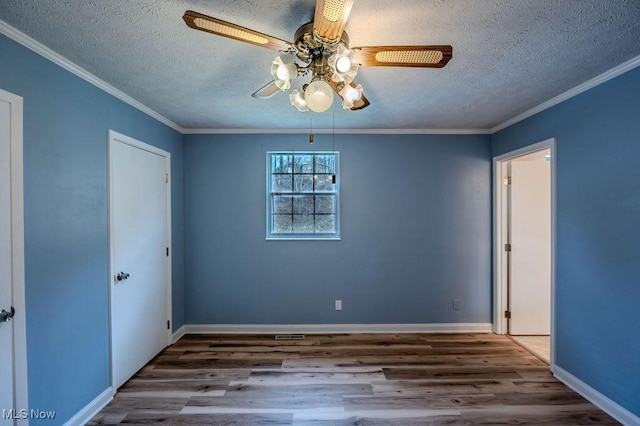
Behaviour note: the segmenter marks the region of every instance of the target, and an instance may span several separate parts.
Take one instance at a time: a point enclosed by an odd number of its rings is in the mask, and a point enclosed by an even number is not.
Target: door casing
[[[13,371],[14,381],[13,385],[15,409],[28,409],[27,356],[26,333],[26,312],[24,258],[24,221],[23,178],[23,98],[6,91],[0,89],[0,99],[9,103],[10,107],[10,158],[2,159],[10,169],[11,215],[11,262],[12,268],[11,275],[13,298],[12,303],[16,311],[15,315],[12,321],[13,329]],[[28,425],[28,419],[15,419],[15,425]]]
[[[166,188],[167,194],[166,216],[167,224],[167,244],[170,249],[172,247],[171,228],[171,201],[170,166],[171,160],[170,153],[158,148],[114,131],[108,130],[108,146],[117,142],[125,143],[132,146],[161,156],[165,158],[168,175]],[[109,252],[108,271],[110,318],[109,322],[110,348],[110,364],[112,391],[115,394],[116,389],[113,388],[114,379],[113,375],[114,371],[113,366],[113,335],[112,328],[115,311],[113,302],[112,289],[113,274],[114,268],[113,262],[114,256],[114,248],[112,242],[113,236],[112,234],[113,228],[111,208],[109,206]],[[166,265],[166,298],[167,302],[166,311],[166,318],[172,318],[172,250],[169,250]],[[108,165],[109,199],[113,196],[111,192],[112,188],[110,172],[109,173],[111,158],[108,154]],[[170,327],[167,330],[167,346],[172,343],[172,331]]]
[[[551,315],[550,322],[551,326],[550,351],[550,365],[552,372],[555,365],[555,316],[556,306],[555,301],[556,261],[556,143],[555,137],[494,157],[493,162],[494,190],[493,221],[494,272],[493,297],[493,331],[497,334],[507,334],[507,320],[504,315],[508,305],[507,300],[507,285],[508,281],[507,254],[503,248],[507,241],[508,213],[508,204],[507,189],[503,182],[507,175],[507,163],[513,159],[521,156],[545,149],[549,149],[551,156]]]

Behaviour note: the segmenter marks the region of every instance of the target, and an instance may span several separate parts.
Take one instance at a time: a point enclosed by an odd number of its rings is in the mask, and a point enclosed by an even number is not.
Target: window
[[[267,239],[340,239],[339,224],[339,154],[335,152],[267,152]]]

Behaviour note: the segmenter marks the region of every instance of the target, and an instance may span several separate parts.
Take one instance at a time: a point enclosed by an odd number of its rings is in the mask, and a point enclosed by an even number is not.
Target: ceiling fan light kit
[[[324,112],[333,105],[334,92],[341,96],[343,109],[357,110],[366,108],[370,103],[363,93],[363,86],[354,82],[360,66],[383,66],[441,68],[452,58],[452,47],[447,45],[395,46],[382,46],[349,48],[349,38],[344,29],[355,0],[317,0],[313,22],[302,25],[296,32],[292,43],[246,28],[192,11],[185,12],[183,18],[188,27],[278,51],[281,55],[272,60],[271,69],[272,81],[251,95],[256,98],[266,99],[280,91],[286,91],[292,88],[292,82],[298,78],[310,76],[310,81],[292,89],[289,97],[290,103],[300,112]]]
[[[314,80],[306,86],[304,93],[304,99],[309,109],[314,112],[323,112],[329,109],[333,102],[333,89],[327,82],[320,78],[315,80]]]
[[[289,96],[290,102],[293,106],[297,108],[299,112],[305,112],[309,111],[307,104],[303,95],[298,89],[294,89]]]
[[[359,63],[355,51],[349,49],[343,44],[338,44],[336,51],[331,54],[328,59],[328,64],[332,71],[332,80],[336,82],[343,82],[347,84],[351,83],[354,79],[358,71]]]
[[[344,109],[352,109],[357,101],[361,100],[363,95],[363,86],[359,84],[355,87],[349,85],[345,85],[341,91],[340,89],[339,95],[342,97],[343,101],[342,105]]]
[[[291,87],[291,81],[298,76],[298,66],[294,63],[284,63],[280,57],[276,57],[272,63],[271,70],[271,74],[274,79],[274,82],[278,88],[284,91]]]

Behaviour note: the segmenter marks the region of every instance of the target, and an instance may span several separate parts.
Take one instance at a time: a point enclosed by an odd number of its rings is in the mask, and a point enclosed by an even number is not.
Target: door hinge
[[[170,320],[167,320],[167,330],[170,330]]]
[[[505,318],[510,319],[511,319],[511,312],[507,310],[507,311],[504,312],[504,314]]]
[[[169,247],[166,247],[166,256],[169,256]]]
[[[512,247],[510,243],[506,243],[504,246],[504,251],[506,252],[510,252],[512,251]]]
[[[168,173],[165,173],[165,183],[168,183],[169,181],[169,177]]]
[[[503,184],[506,185],[511,185],[512,181],[512,178],[510,177],[505,177],[503,180]]]

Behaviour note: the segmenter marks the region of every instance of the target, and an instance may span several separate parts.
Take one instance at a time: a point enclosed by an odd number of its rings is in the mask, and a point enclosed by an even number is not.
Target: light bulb
[[[361,93],[360,93],[353,87],[349,86],[345,92],[344,96],[347,99],[351,102],[353,102],[357,100],[361,97]]]
[[[343,56],[336,60],[336,68],[339,72],[343,73],[347,71],[351,68],[351,62],[349,58],[345,56]]]
[[[288,70],[285,66],[281,65],[283,66],[279,66],[276,71],[276,75],[278,79],[283,80],[289,79],[289,74]]]

